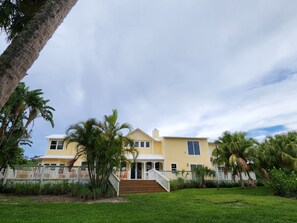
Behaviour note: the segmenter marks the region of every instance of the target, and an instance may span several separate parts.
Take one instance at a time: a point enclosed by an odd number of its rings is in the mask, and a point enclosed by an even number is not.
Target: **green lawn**
[[[36,203],[36,198],[32,197],[0,197],[0,223],[9,222],[74,222],[225,222],[251,222],[255,223],[260,222],[297,222],[297,200],[273,196],[269,189],[264,187],[260,187],[256,189],[248,189],[244,190],[239,188],[223,189],[219,190],[215,189],[190,189],[167,193],[136,195],[123,196],[129,200],[124,203],[94,203],[90,204],[83,202],[43,203]]]

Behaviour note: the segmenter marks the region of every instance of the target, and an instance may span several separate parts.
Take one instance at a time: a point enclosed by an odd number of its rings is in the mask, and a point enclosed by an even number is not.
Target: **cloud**
[[[29,155],[44,153],[47,143],[44,136],[54,133],[63,133],[70,124],[92,117],[100,118],[105,114],[110,114],[113,108],[119,109],[120,122],[129,122],[136,128],[138,127],[149,133],[155,128],[160,129],[160,135],[175,135],[217,137],[225,130],[236,131],[251,131],[280,125],[289,130],[297,128],[297,108],[296,103],[297,91],[296,62],[297,58],[296,1],[229,1],[189,0],[182,2],[177,0],[123,1],[79,1],[48,43],[37,61],[29,71],[24,81],[33,88],[42,88],[45,93],[45,97],[51,100],[51,105],[55,107],[55,129],[51,129],[47,123],[40,121],[36,123],[33,138],[34,146],[25,153]]]

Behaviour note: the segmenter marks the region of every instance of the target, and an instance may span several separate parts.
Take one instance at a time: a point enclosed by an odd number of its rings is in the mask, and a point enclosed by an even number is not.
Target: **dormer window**
[[[63,141],[61,140],[52,140],[50,145],[50,149],[53,150],[62,150],[63,148]]]
[[[148,141],[134,141],[134,147],[137,148],[149,148],[150,146],[150,142]]]
[[[137,141],[134,142],[134,147],[137,148],[139,147],[139,142]]]

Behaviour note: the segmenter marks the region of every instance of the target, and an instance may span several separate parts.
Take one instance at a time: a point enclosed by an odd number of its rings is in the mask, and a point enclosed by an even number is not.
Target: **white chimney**
[[[153,139],[154,138],[159,138],[159,130],[158,129],[154,129],[152,132]]]

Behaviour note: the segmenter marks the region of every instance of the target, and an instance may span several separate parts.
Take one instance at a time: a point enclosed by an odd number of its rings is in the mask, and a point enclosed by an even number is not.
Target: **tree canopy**
[[[9,39],[13,39],[10,44],[0,57],[0,109],[1,109],[26,73],[38,57],[41,51],[73,6],[76,4],[77,0],[66,0],[62,1],[50,0],[35,0],[37,1],[29,0],[2,0],[0,7],[1,12],[0,17],[0,28],[7,33]]]
[[[65,139],[66,145],[70,143],[76,143],[76,153],[75,158],[71,161],[70,165],[73,165],[77,159],[83,157],[87,162],[88,169],[91,185],[94,192],[99,193],[97,196],[105,196],[108,190],[108,179],[109,177],[115,169],[120,167],[122,163],[127,162],[126,156],[127,152],[137,157],[137,151],[133,146],[133,142],[123,135],[122,131],[126,130],[130,131],[132,127],[128,123],[118,124],[118,115],[117,110],[113,110],[111,115],[105,115],[103,121],[98,121],[95,119],[88,119],[87,121],[78,123],[70,126],[66,132],[67,136]]]
[[[286,132],[288,133],[279,134],[272,136],[267,136],[264,141],[260,144],[255,152],[255,156],[259,166],[263,169],[261,170],[266,172],[274,167],[277,168],[281,168],[286,170],[293,171],[291,170],[297,171],[297,132]]]
[[[251,159],[252,157],[252,152],[256,143],[255,139],[247,138],[247,133],[243,132],[237,132],[233,133],[225,131],[222,136],[218,138],[215,142],[216,147],[213,151],[214,161],[213,159],[214,164],[223,165],[225,173],[231,170],[233,176],[238,175],[240,179],[242,188],[244,186],[242,178],[242,173],[247,173],[249,180],[252,184],[253,179],[250,177],[250,173],[251,167],[253,163]]]
[[[7,36],[9,41],[11,41],[16,35],[22,31],[27,24],[32,18],[40,9],[45,2],[47,0],[1,0],[0,3],[1,3],[0,8],[0,29],[5,32]]]
[[[52,127],[54,127],[53,114],[54,108],[48,105],[49,100],[43,99],[43,93],[41,89],[31,90],[25,84],[21,82],[11,96],[8,101],[5,105],[0,111],[0,171],[8,166],[13,166],[17,161],[22,154],[23,150],[19,147],[22,145],[32,145],[30,140],[34,122],[38,118],[42,118],[50,123]]]

